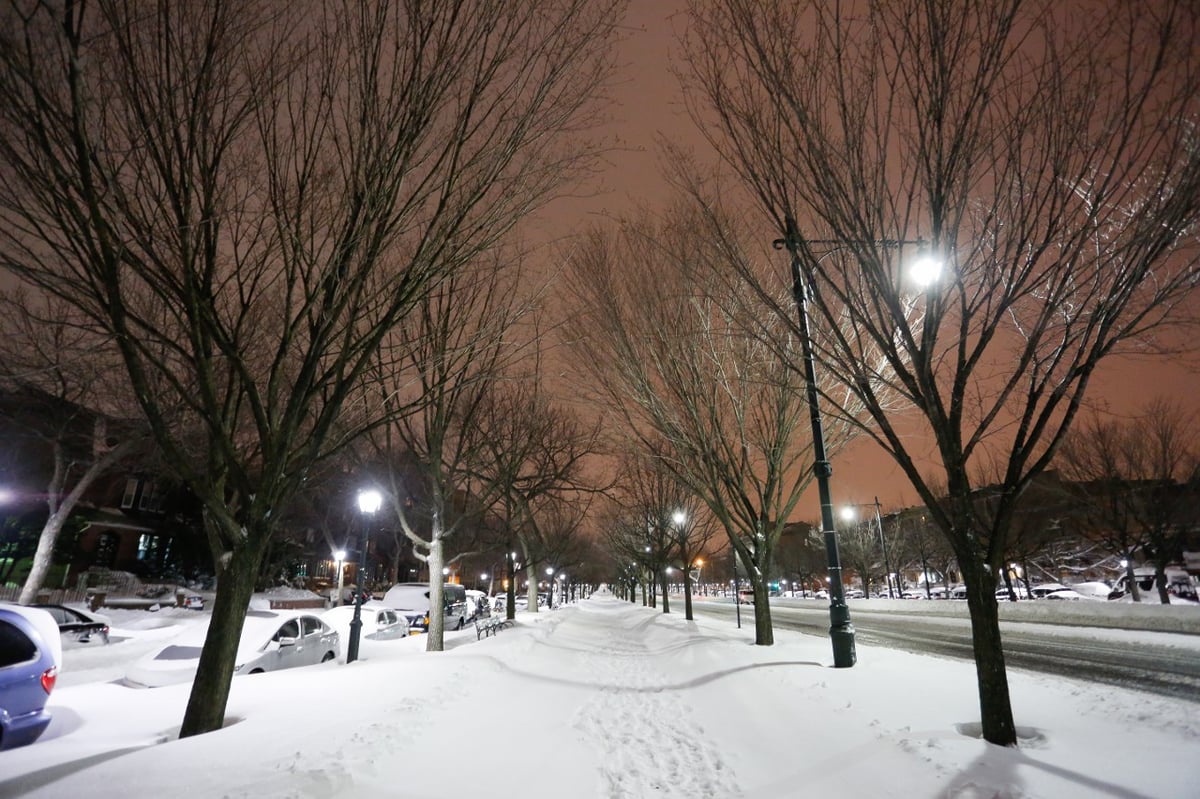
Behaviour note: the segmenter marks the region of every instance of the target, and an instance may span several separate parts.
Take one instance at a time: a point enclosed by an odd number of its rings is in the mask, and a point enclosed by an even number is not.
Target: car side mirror
[[[296,645],[298,639],[293,637],[282,637],[277,640],[280,647],[292,646]]]

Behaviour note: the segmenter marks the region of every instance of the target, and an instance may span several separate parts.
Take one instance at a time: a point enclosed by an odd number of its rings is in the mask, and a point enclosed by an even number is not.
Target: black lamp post
[[[354,614],[350,626],[350,634],[347,649],[346,663],[351,663],[358,659],[362,624],[361,611],[365,579],[369,521],[364,520],[360,540],[360,560],[356,590]],[[382,503],[382,496],[377,490],[364,490],[359,492],[357,500],[359,511],[370,518],[378,510]]]
[[[801,263],[800,250],[802,243],[828,245],[832,252],[857,242],[842,240],[802,240],[794,218],[788,215],[785,219],[785,237],[774,242],[775,249],[786,248],[791,256],[792,294],[798,310],[806,386],[814,444],[814,474],[817,480],[821,509],[821,522],[826,548],[830,587],[831,634],[835,667],[850,667],[855,664],[854,631],[844,593],[829,483],[832,468],[827,458],[820,416],[808,308],[812,291],[811,280],[806,279]],[[916,278],[927,285],[936,279],[938,265],[930,255],[919,259]],[[925,245],[924,241],[878,240],[869,242],[889,248],[906,244]]]
[[[811,289],[810,282],[805,279],[799,255],[800,237],[794,219],[789,216],[786,220],[785,238],[774,243],[776,247],[785,246],[791,256],[792,294],[798,310],[807,399],[809,406],[814,452],[814,474],[817,480],[821,514],[821,523],[826,549],[830,588],[830,632],[834,657],[834,666],[839,668],[852,667],[856,661],[854,630],[845,599],[830,489],[831,466],[827,458],[819,409],[814,357],[810,328],[808,306]]]

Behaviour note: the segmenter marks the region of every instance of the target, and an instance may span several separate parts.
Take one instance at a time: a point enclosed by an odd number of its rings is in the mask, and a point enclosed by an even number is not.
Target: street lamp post
[[[365,577],[369,521],[364,520],[360,540],[360,562],[356,590],[354,614],[350,626],[350,632],[347,650],[346,662],[351,663],[358,659],[362,624],[361,615]],[[382,495],[377,490],[364,490],[359,492],[357,499],[360,512],[371,518],[382,504]]]
[[[786,248],[790,255],[793,299],[797,307],[806,387],[814,444],[814,474],[817,480],[821,509],[821,523],[825,540],[830,586],[830,631],[836,667],[852,667],[856,661],[853,627],[845,600],[829,482],[832,470],[827,457],[819,411],[813,347],[808,307],[812,291],[811,278],[806,278],[801,262],[800,249],[810,243],[832,247],[831,252],[859,242],[844,240],[802,240],[794,218],[788,214],[785,218],[785,237],[772,243],[776,249]],[[937,280],[941,265],[928,253],[920,253],[912,271],[914,280],[927,286]],[[886,247],[898,247],[905,244],[925,245],[923,241],[879,240],[871,243]]]
[[[555,571],[554,567],[547,567],[546,570],[548,587],[547,590],[547,610],[553,609],[554,576]]]
[[[810,281],[805,279],[800,260],[800,236],[794,219],[789,215],[785,221],[785,238],[775,242],[775,247],[785,246],[791,257],[792,294],[798,313],[806,389],[814,449],[814,473],[818,486],[822,529],[826,550],[830,589],[830,633],[834,658],[834,666],[839,668],[852,667],[856,661],[854,630],[844,593],[830,487],[831,465],[827,457],[819,408],[814,356],[808,307],[811,290]]]

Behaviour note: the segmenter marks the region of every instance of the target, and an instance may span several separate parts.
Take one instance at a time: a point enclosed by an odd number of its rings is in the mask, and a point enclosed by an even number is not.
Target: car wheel
[[[325,653],[322,659],[323,663],[335,659],[335,654],[330,651]]]

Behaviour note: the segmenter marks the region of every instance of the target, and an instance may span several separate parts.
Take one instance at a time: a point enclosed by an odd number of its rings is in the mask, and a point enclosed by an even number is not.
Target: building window
[[[141,486],[141,496],[138,505],[139,509],[144,511],[157,512],[161,503],[161,495],[153,481],[142,481]]]
[[[120,507],[123,509],[133,509],[140,481],[136,478],[128,478],[126,484]]]
[[[113,533],[104,533],[99,536],[96,547],[94,565],[98,567],[107,568],[111,568],[115,562],[119,540],[118,536]]]
[[[138,543],[137,560],[145,562],[153,562],[157,560],[157,555],[159,547],[159,543],[158,536],[153,534],[141,534]]]

